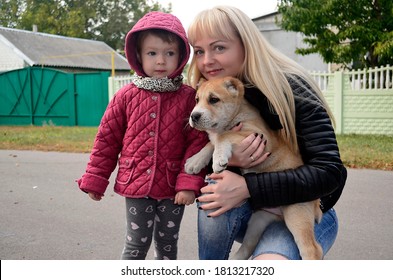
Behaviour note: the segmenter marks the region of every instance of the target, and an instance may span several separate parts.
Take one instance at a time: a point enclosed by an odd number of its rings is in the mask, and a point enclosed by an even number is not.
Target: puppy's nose
[[[191,119],[193,123],[197,123],[201,117],[201,113],[194,113],[192,114],[191,115]]]

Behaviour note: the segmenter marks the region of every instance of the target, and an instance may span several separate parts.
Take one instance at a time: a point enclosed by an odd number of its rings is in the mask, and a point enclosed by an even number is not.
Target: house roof
[[[252,19],[252,21],[255,21],[271,17],[276,15],[279,14],[278,11],[275,11],[270,13],[257,17]]]
[[[68,68],[83,68],[99,70],[112,70],[112,53],[114,53],[114,65],[116,70],[130,70],[130,67],[126,59],[121,55],[115,52],[112,48],[102,41],[98,41],[67,37],[43,33],[0,27],[0,40],[13,49],[15,53],[19,56],[31,66],[67,67]]]

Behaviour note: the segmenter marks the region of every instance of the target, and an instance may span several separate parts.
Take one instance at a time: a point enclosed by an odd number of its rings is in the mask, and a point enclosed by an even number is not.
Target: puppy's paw
[[[213,166],[212,166],[214,173],[220,173],[224,171],[227,168],[228,164],[228,159],[222,158],[220,160],[220,158],[216,160],[213,160]]]
[[[185,167],[185,172],[189,174],[195,174],[199,173],[202,169],[208,165],[212,157],[214,147],[213,146],[210,142],[208,144],[197,153],[191,157],[186,160]]]
[[[185,164],[185,172],[189,174],[195,174],[199,173],[202,168],[200,164],[198,164],[197,160],[193,157],[192,157],[188,159],[187,160]]]
[[[202,157],[198,154],[197,154],[187,159],[187,160],[185,164],[185,172],[189,174],[196,174],[200,172],[208,163],[210,161],[207,161]]]

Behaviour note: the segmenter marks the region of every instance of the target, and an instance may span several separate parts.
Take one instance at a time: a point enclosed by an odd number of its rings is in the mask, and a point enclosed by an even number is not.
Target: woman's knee
[[[288,260],[288,258],[282,255],[273,253],[264,253],[254,257],[253,260]]]

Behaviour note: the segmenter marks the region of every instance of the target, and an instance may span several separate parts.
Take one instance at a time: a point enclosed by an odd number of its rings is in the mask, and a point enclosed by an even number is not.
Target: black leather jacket
[[[256,174],[250,173],[244,175],[251,196],[250,201],[252,208],[256,210],[265,207],[273,207],[308,201],[321,198],[321,208],[324,213],[334,206],[342,193],[347,177],[347,171],[340,158],[339,150],[331,121],[325,109],[318,105],[318,98],[311,92],[306,90],[301,86],[290,80],[291,87],[295,96],[296,118],[296,129],[299,148],[305,165],[292,170]],[[278,115],[270,112],[267,99],[257,88],[247,88],[245,96],[248,101],[255,105],[260,111],[262,116],[272,129],[282,129]]]

